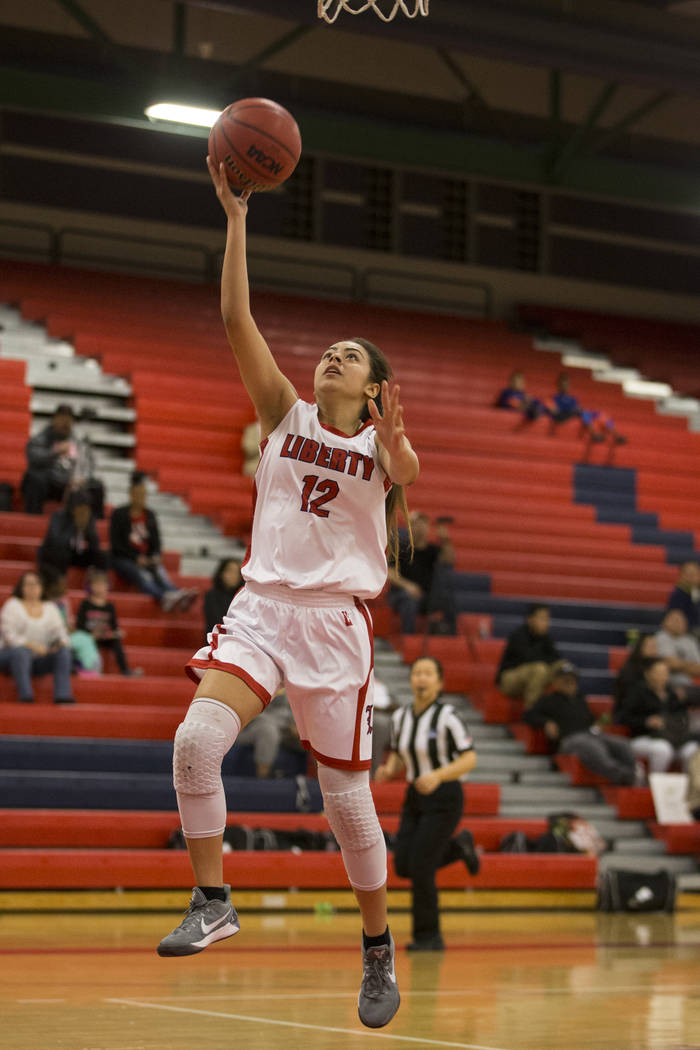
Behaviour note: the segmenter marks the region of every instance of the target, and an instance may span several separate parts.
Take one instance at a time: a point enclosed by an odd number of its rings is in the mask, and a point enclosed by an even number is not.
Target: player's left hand
[[[432,794],[441,784],[441,780],[437,771],[431,771],[416,778],[413,783],[414,788],[421,794],[426,795]]]
[[[368,408],[370,416],[375,427],[376,436],[383,447],[391,457],[402,451],[406,437],[401,406],[399,400],[400,387],[396,384],[390,391],[388,383],[385,379],[381,384],[381,398],[383,409],[382,415],[373,400],[368,400]]]

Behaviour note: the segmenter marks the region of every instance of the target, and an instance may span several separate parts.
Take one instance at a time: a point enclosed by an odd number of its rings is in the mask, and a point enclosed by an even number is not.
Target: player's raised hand
[[[218,170],[209,154],[206,159],[207,167],[218,198],[224,210],[229,218],[242,218],[246,215],[248,206],[247,202],[250,196],[250,191],[243,191],[238,197],[233,193],[227,178],[223,162],[219,164]]]
[[[381,398],[383,409],[382,414],[373,400],[368,400],[368,410],[375,429],[379,457],[383,468],[393,483],[404,485],[412,484],[418,475],[419,468],[418,459],[409,442],[405,432],[402,409],[399,399],[400,389],[397,384],[390,390],[386,380],[381,383]]]
[[[391,457],[402,449],[405,437],[405,430],[403,421],[402,408],[399,401],[400,388],[396,384],[390,391],[388,383],[385,379],[381,385],[381,398],[383,411],[381,414],[374,400],[368,401],[368,410],[376,431],[377,438]]]

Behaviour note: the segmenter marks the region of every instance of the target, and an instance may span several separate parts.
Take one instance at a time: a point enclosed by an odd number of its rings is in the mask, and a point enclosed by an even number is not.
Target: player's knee
[[[206,795],[216,793],[221,785],[221,766],[224,756],[232,745],[240,729],[240,721],[234,711],[217,701],[197,699],[191,705],[184,720],[177,729],[174,742],[173,769],[174,786],[178,793],[190,795]]]
[[[327,819],[342,852],[346,870],[352,886],[356,889],[369,891],[380,888],[386,880],[386,846],[383,833],[377,817],[369,784],[368,774],[363,772],[342,771],[319,765],[319,778]]]

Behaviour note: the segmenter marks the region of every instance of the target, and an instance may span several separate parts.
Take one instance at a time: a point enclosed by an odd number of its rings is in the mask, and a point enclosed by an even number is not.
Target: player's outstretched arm
[[[380,413],[374,401],[368,401],[369,413],[375,427],[377,448],[381,464],[391,481],[400,485],[410,485],[416,480],[419,470],[419,461],[406,436],[399,396],[400,390],[397,384],[390,392],[387,381],[382,381],[381,395],[383,414]]]
[[[232,193],[222,163],[217,170],[210,157],[207,157],[207,166],[219,200],[227,216],[227,239],[221,281],[221,310],[227,336],[237,362],[241,377],[260,419],[263,439],[273,430],[299,396],[289,381],[279,369],[269,348],[251,315],[246,255],[246,221],[248,193],[237,197]]]

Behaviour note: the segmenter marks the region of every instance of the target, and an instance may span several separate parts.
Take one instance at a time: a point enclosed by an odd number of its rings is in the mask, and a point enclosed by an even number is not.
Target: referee
[[[452,706],[440,701],[444,676],[440,662],[433,657],[421,657],[411,667],[411,686],[414,698],[412,706],[400,708],[393,715],[391,752],[386,762],[376,770],[375,780],[390,781],[404,768],[409,783],[402,809],[394,856],[394,865],[397,876],[411,879],[413,940],[406,947],[412,951],[442,950],[445,946],[440,931],[437,888],[435,878],[437,869],[458,860],[464,861],[471,875],[477,874],[480,864],[471,833],[466,830],[453,837],[463,813],[463,792],[460,779],[477,765],[471,737]]]

